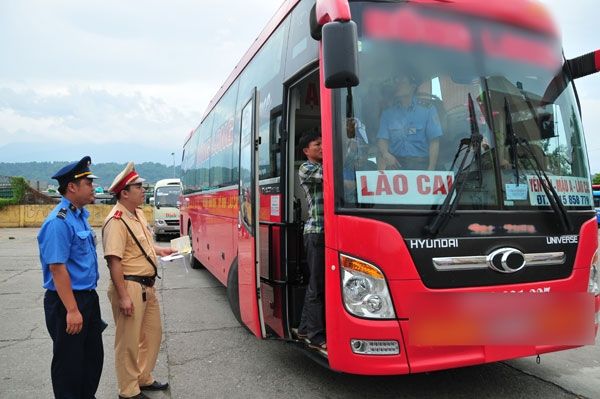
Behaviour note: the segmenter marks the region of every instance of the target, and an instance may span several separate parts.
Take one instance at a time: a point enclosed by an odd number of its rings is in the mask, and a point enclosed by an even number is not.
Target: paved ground
[[[152,398],[353,398],[423,397],[460,398],[600,398],[600,346],[595,346],[543,356],[539,366],[533,358],[419,375],[392,377],[367,377],[338,374],[322,368],[288,344],[257,340],[237,324],[228,307],[224,288],[205,270],[186,270],[182,264],[170,264],[162,268],[163,279],[159,283],[165,333],[156,373],[158,380],[170,380],[171,389],[164,393],[149,393]],[[0,398],[51,398],[52,393],[49,371],[51,355],[51,341],[45,328],[43,310],[43,294],[36,241],[37,229],[0,229]],[[104,335],[105,365],[97,397],[101,399],[117,397],[112,348],[114,336],[114,328],[106,294],[108,275],[103,264],[99,291],[104,319],[110,323]]]

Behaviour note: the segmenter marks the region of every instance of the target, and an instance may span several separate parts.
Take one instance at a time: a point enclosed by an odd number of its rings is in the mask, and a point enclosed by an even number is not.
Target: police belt
[[[155,279],[154,277],[146,276],[126,275],[123,276],[125,280],[134,281],[148,287],[152,287],[155,283]]]

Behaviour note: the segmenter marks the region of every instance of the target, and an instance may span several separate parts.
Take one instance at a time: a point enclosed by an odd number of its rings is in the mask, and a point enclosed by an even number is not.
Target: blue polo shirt
[[[56,291],[49,267],[50,264],[65,264],[70,277],[73,290],[88,290],[96,288],[99,276],[96,249],[95,235],[87,220],[90,213],[85,209],[79,209],[74,206],[67,199],[62,198],[61,202],[57,205],[45,220],[37,237],[43,274],[43,287],[49,290]]]
[[[429,143],[433,140],[439,138],[442,134],[440,122],[435,107],[431,106],[421,105],[413,99],[412,103],[407,107],[396,105],[383,111],[377,136],[378,139],[384,139],[389,141],[389,150],[391,154],[397,157],[416,157],[429,158]]]

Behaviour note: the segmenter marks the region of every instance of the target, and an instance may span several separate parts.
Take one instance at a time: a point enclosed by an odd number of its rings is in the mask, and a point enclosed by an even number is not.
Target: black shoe
[[[150,398],[141,392],[140,393],[132,397],[127,398],[119,395],[119,399],[150,399]]]
[[[161,383],[155,380],[152,384],[144,386],[140,386],[141,391],[142,390],[148,390],[152,391],[165,390],[169,387],[169,383],[168,382],[164,383]]]
[[[302,332],[298,329],[294,328],[292,328],[292,334],[296,336],[298,340],[306,341],[308,344],[308,336],[306,332]]]
[[[309,345],[309,347],[320,350],[325,351],[327,350],[327,345],[325,341],[311,341]]]
[[[327,349],[326,340],[324,335],[318,334],[309,340],[309,346],[313,348],[326,351]]]

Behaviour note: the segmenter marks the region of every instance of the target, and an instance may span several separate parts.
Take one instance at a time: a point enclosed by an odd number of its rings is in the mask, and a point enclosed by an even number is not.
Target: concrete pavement
[[[153,398],[341,398],[435,397],[452,398],[536,398],[541,397],[564,398],[600,398],[600,348],[595,346],[543,356],[540,366],[532,358],[411,376],[369,377],[340,374],[322,368],[287,343],[258,340],[239,325],[229,310],[224,287],[205,270],[186,269],[182,263],[162,265],[159,287],[163,317],[164,338],[155,375],[158,380],[170,380],[171,390],[147,394]],[[49,371],[51,355],[51,341],[45,328],[43,308],[43,293],[36,239],[37,229],[0,229],[0,398],[51,398],[52,392]],[[105,364],[97,398],[117,398],[113,355],[114,325],[106,294],[109,276],[103,261],[99,289],[103,317],[110,325],[104,334]]]

